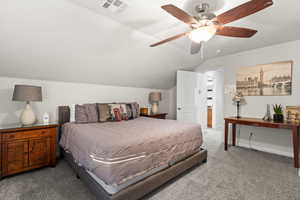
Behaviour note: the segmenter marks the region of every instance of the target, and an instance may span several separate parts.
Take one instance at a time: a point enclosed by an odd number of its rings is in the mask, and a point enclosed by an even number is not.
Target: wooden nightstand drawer
[[[39,137],[44,137],[51,136],[53,131],[54,130],[48,129],[41,129],[37,130],[23,131],[11,133],[4,133],[2,136],[3,141],[17,140],[21,139],[25,139]]]

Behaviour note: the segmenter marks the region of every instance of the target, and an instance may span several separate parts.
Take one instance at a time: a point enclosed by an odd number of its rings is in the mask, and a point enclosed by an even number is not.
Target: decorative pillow
[[[132,107],[131,104],[126,104],[126,108],[128,119],[133,119]]]
[[[135,103],[133,103],[137,113],[136,112],[138,118],[139,116],[140,118],[140,110],[139,105],[136,101]]]
[[[126,104],[120,104],[122,116],[122,120],[128,120],[129,119],[127,111],[127,108]]]
[[[138,103],[134,102],[136,103],[132,103],[131,105],[132,111],[133,120],[134,119],[139,117],[139,107]]]
[[[88,118],[88,122],[90,123],[94,123],[98,122],[98,116],[97,105],[95,104],[84,104],[86,112]]]
[[[122,119],[122,113],[120,104],[109,104],[110,110],[111,120],[114,121],[121,121]]]
[[[98,122],[98,114],[96,104],[86,104],[82,105],[75,105],[75,119],[76,123],[93,123]]]
[[[76,103],[75,108],[75,119],[76,123],[88,123],[88,118],[85,110],[85,106],[81,105],[77,105]]]
[[[101,122],[105,122],[110,120],[111,118],[110,110],[110,106],[107,104],[97,104],[98,109],[99,121]]]

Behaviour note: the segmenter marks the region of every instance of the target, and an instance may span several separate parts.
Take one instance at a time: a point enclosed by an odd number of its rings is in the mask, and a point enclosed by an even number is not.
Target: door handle
[[[181,110],[181,108],[177,108],[177,110]]]

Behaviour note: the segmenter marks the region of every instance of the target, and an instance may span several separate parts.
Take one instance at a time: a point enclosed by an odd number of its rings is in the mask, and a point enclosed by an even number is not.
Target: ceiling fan
[[[182,37],[187,36],[192,40],[191,50],[191,54],[195,54],[201,51],[201,57],[203,57],[203,43],[209,40],[215,35],[225,36],[232,37],[249,38],[256,34],[257,30],[245,28],[228,26],[224,26],[224,25],[240,19],[255,13],[268,7],[274,4],[272,0],[251,0],[224,13],[217,16],[209,11],[209,4],[205,3],[201,3],[203,4],[197,8],[198,16],[191,16],[181,9],[171,4],[165,5],[161,8],[178,19],[190,26],[192,30],[184,33],[179,34],[149,46],[153,47],[175,40]]]

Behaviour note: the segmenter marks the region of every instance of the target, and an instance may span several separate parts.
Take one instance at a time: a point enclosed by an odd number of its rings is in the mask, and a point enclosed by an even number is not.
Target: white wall
[[[176,119],[177,111],[177,99],[176,101],[177,94],[177,90],[176,86],[168,90],[169,96],[169,113],[168,117],[171,119]]]
[[[300,105],[300,40],[291,42],[284,43],[259,49],[243,52],[236,54],[217,58],[208,60],[198,67],[195,71],[204,72],[214,70],[223,70],[224,82],[224,88],[235,85],[236,79],[236,72],[241,67],[254,66],[258,64],[263,64],[281,61],[294,60],[293,71],[292,96],[286,96],[275,97],[271,96],[251,97],[246,97],[247,105],[242,106],[241,112],[242,116],[262,118],[266,111],[266,104],[283,104],[284,106],[291,105]],[[243,146],[249,146],[248,140],[250,132],[254,132],[254,139],[253,137],[252,147],[262,150],[276,153],[290,156],[292,155],[291,134],[289,131],[280,129],[272,129],[249,127],[242,126],[240,130],[239,144]],[[224,94],[224,116],[234,116],[236,113],[236,108],[232,103],[230,95],[222,93]]]
[[[103,85],[87,84],[72,83],[48,81],[34,80],[21,79],[0,77],[0,125],[15,123],[19,121],[19,116],[21,111],[24,107],[24,102],[13,102],[12,100],[13,89],[15,84],[29,84],[42,86],[43,90],[43,102],[33,102],[32,105],[40,121],[44,112],[49,112],[50,114],[51,120],[57,120],[57,105],[67,105],[79,103],[123,102],[130,102],[137,101],[142,106],[148,105],[148,94],[152,91],[161,91],[163,100],[160,104],[160,112],[169,112],[169,92],[165,90],[145,89],[141,88],[125,87],[107,86]]]

